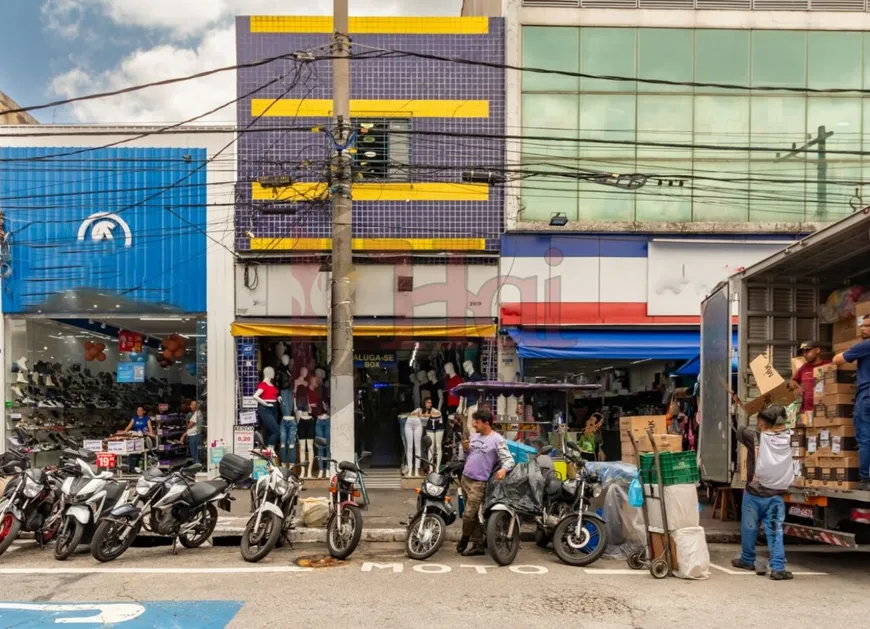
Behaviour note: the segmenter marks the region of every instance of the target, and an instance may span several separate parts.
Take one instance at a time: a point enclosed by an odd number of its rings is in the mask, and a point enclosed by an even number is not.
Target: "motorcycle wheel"
[[[561,561],[572,566],[587,566],[598,560],[606,550],[607,542],[607,535],[604,521],[595,515],[583,514],[582,540],[576,540],[575,530],[577,519],[576,515],[563,518],[554,532],[554,550]]]
[[[192,531],[179,535],[179,541],[185,548],[192,549],[197,548],[207,541],[214,531],[217,523],[218,515],[217,509],[214,504],[208,503],[201,512],[201,523],[196,526]]]
[[[125,539],[121,541],[121,535],[130,525],[131,518],[113,518],[113,520],[104,519],[98,526],[93,537],[91,546],[92,556],[97,560],[104,563],[117,559],[130,547],[141,529],[141,521],[136,525],[134,529],[130,531]]]
[[[354,505],[344,505],[342,509],[342,526],[339,530],[337,517],[334,513],[330,518],[327,525],[327,544],[330,555],[335,559],[344,560],[352,554],[360,542],[362,533],[363,519],[360,509]]]
[[[62,519],[59,515],[61,508],[61,501],[56,501],[53,506],[47,521],[52,521],[52,519],[56,517],[52,525],[48,528],[44,528],[36,533],[37,541],[43,546],[53,541],[59,530],[61,525]]]
[[[409,558],[420,561],[425,560],[434,555],[441,548],[446,536],[446,525],[442,517],[435,513],[420,513],[412,519],[409,526],[405,544],[406,552]],[[423,522],[423,530],[421,536],[420,527],[421,518]]]
[[[512,564],[518,553],[520,545],[520,537],[519,524],[515,523],[513,534],[508,538],[508,533],[513,517],[508,511],[494,511],[487,520],[486,527],[486,540],[487,548],[492,558],[498,565],[505,566]]]
[[[283,524],[280,517],[268,511],[261,520],[259,531],[254,531],[255,517],[249,520],[242,537],[240,547],[241,556],[248,562],[258,562],[267,556],[275,547],[280,537]]]
[[[57,538],[54,549],[54,557],[58,560],[63,561],[69,558],[77,548],[81,540],[84,530],[84,525],[74,518],[69,516],[64,516],[66,521],[62,527],[62,531]]]
[[[2,555],[17,538],[21,528],[21,522],[10,513],[6,513],[0,523],[0,555]]]
[[[547,548],[551,540],[543,528],[537,526],[535,534],[535,542],[537,546],[543,549]]]

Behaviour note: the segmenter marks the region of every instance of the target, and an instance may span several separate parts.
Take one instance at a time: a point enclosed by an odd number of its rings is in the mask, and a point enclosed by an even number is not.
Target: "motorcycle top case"
[[[502,481],[498,481],[493,475],[487,485],[485,505],[485,511],[496,504],[504,504],[518,512],[532,514],[539,514],[542,510],[545,481],[542,471],[535,461],[517,464]]]
[[[219,464],[219,472],[221,477],[231,482],[238,482],[246,479],[251,476],[253,469],[253,460],[239,455],[230,453],[224,455]]]

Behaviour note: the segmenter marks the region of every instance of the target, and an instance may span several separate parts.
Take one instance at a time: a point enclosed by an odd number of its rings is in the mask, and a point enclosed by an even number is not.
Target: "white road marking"
[[[734,570],[711,563],[710,567],[730,575],[745,576],[755,576],[754,572],[739,570]],[[824,572],[806,571],[795,571],[792,575],[799,576],[830,576],[829,573]]]
[[[645,569],[641,570],[623,569],[607,569],[583,568],[584,572],[588,574],[613,575],[648,575],[649,571]]]
[[[62,613],[85,612],[89,611],[98,613],[87,617],[80,616],[72,617],[55,617],[54,624],[90,624],[111,625],[123,623],[134,619],[142,615],[145,611],[145,607],[137,604],[114,603],[110,604],[38,604],[16,603],[0,603],[0,609]]]
[[[196,568],[106,568],[99,567],[85,568],[0,568],[0,576],[7,575],[29,575],[92,574],[157,574],[161,575],[182,574],[208,574],[295,573],[312,572],[313,568],[294,566],[266,566],[264,567],[230,567]]]

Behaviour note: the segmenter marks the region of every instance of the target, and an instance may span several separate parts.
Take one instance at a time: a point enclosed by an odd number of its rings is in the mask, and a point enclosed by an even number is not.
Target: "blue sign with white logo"
[[[119,363],[117,367],[117,383],[143,383],[145,380],[145,363]]]
[[[199,148],[120,148],[91,150],[71,156],[68,148],[34,147],[30,148],[0,147],[0,209],[4,214],[10,254],[0,261],[9,276],[4,279],[4,312],[11,313],[80,314],[86,312],[109,312],[123,314],[156,311],[196,313],[206,312],[206,249],[207,209],[206,150]]]
[[[53,626],[91,627],[95,628],[114,627],[121,629],[150,629],[172,627],[180,629],[223,629],[228,625],[244,603],[236,601],[176,601],[126,602],[107,603],[54,603],[0,602],[0,616],[3,626],[21,629],[32,629]]]

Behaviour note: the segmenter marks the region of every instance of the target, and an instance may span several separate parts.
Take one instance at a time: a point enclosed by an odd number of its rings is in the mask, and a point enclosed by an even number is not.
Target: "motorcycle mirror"
[[[543,455],[547,455],[551,454],[554,450],[554,447],[551,445],[548,445],[541,447],[539,451],[539,454]]]
[[[315,437],[315,443],[317,446],[324,447],[328,446],[328,442],[325,438],[321,437]]]
[[[575,441],[571,440],[566,440],[566,447],[572,450],[579,451],[580,451],[580,449],[578,445]]]
[[[360,454],[359,458],[360,460],[369,456],[371,456],[372,453],[369,451],[364,451]]]

